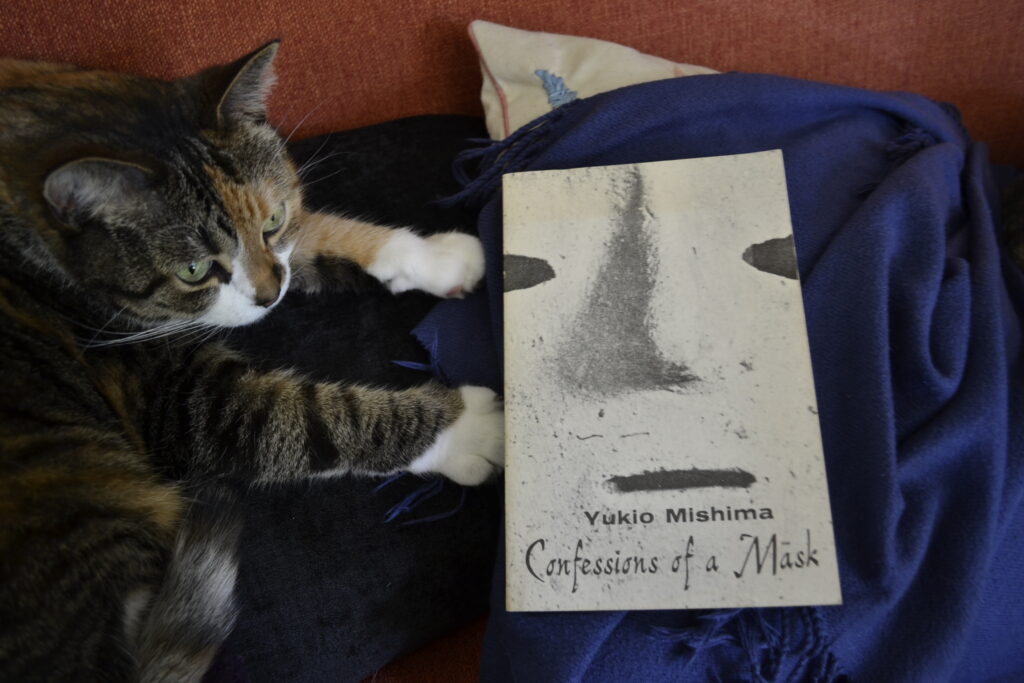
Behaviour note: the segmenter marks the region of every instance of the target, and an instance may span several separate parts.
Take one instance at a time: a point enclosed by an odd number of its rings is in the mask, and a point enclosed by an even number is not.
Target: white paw
[[[394,293],[417,289],[442,297],[461,297],[475,288],[484,274],[484,257],[482,245],[476,237],[455,232],[438,234],[423,239],[407,230],[398,230],[381,249],[376,261],[367,269],[369,273],[379,279]]]
[[[453,424],[441,433],[431,447],[409,465],[409,471],[416,473],[438,472],[459,484],[468,486],[481,484],[501,469],[504,463],[504,414],[501,401],[493,391],[483,387],[467,386],[460,389],[465,409]]]

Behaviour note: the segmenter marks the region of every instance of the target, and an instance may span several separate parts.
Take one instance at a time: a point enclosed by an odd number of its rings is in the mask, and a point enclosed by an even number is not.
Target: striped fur
[[[364,269],[398,292],[413,287],[457,297],[481,279],[482,253],[475,239],[453,234],[431,238],[304,210],[297,173],[262,112],[277,45],[272,44],[237,62],[169,83],[57,65],[0,60],[0,629],[0,680],[198,680],[234,623],[233,588],[238,524],[225,493],[212,486],[224,474],[265,483],[318,475],[437,471],[465,484],[479,483],[501,466],[501,407],[493,393],[479,388],[451,389],[431,384],[399,392],[313,381],[293,371],[258,371],[243,357],[202,339],[210,329],[255,321],[279,302],[290,285],[319,290],[330,279],[317,265],[326,262]],[[194,283],[182,278],[185,265],[206,274]]]

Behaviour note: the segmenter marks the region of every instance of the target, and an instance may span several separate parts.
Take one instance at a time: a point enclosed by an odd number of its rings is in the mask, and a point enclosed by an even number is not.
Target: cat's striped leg
[[[465,486],[481,483],[502,467],[504,433],[502,403],[491,390],[479,387],[452,389],[434,383],[399,391],[314,381],[291,371],[258,371],[236,354],[215,347],[199,350],[187,370],[166,379],[174,385],[168,393],[162,437],[189,441],[175,451],[176,465],[192,472],[239,474],[258,481],[290,480],[306,476],[343,473],[386,474],[402,471],[438,472]]]
[[[384,284],[394,293],[417,289],[442,297],[460,297],[476,288],[484,273],[484,256],[481,242],[475,237],[455,232],[437,234],[423,238],[407,228],[391,228],[323,213],[306,213],[301,219],[300,231],[292,257],[293,268],[300,273],[312,267],[320,260],[342,259],[354,263]]]

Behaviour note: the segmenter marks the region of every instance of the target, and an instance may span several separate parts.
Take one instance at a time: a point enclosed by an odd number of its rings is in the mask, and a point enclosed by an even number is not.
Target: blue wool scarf
[[[984,147],[969,140],[954,109],[911,94],[882,93],[762,75],[727,74],[658,81],[570,103],[464,160],[477,175],[454,200],[480,206],[479,230],[488,258],[487,289],[463,301],[442,301],[416,331],[433,349],[433,364],[453,382],[501,386],[501,175],[505,172],[556,169],[783,150],[815,378],[845,604],[839,607],[693,611],[514,614],[504,612],[504,559],[499,557],[482,672],[484,681],[545,681],[866,680],[972,681],[1024,675],[1024,550],[1021,333],[1022,277],[1000,248],[996,181]]]

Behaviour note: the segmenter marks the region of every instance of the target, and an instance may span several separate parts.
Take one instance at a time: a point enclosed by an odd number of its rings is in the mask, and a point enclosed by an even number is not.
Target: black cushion
[[[254,490],[246,495],[238,594],[241,607],[239,622],[206,680],[229,681],[342,681],[363,679],[396,657],[450,631],[485,612],[500,516],[496,484],[468,490],[449,482],[404,475],[375,492],[382,480],[342,478]],[[441,209],[431,201],[459,190],[451,175],[451,159],[473,139],[487,136],[479,118],[425,115],[293,143],[290,148],[298,164],[309,164],[303,173],[310,208],[340,212],[393,225],[414,225],[426,232],[470,228],[476,218],[458,209]],[[370,280],[361,292],[332,292],[309,297],[293,291],[260,325],[231,332],[227,341],[269,367],[294,367],[318,378],[403,387],[428,381],[428,373],[395,365],[394,360],[424,362],[426,354],[409,332],[436,301],[420,292],[393,296]],[[420,489],[426,495],[412,508],[385,522],[392,508]]]

